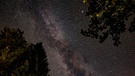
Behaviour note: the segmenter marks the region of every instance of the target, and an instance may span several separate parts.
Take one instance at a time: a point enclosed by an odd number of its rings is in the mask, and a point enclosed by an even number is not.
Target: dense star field
[[[103,44],[99,44],[97,40],[85,37],[80,34],[80,30],[87,27],[88,21],[87,22],[87,17],[85,17],[86,7],[83,3],[82,0],[1,0],[0,3],[0,30],[2,27],[19,28],[24,31],[24,33],[26,40],[32,43],[41,42],[42,42],[47,53],[47,55],[49,63],[50,73],[48,73],[52,76],[135,76],[135,33],[130,33],[128,32],[123,35],[122,34],[121,40],[122,44],[119,47],[113,46],[112,41],[111,39],[106,40]],[[126,23],[128,24],[128,20]]]

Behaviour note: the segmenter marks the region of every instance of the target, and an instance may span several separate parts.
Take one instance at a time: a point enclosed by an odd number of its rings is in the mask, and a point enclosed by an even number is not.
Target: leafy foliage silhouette
[[[132,22],[131,20],[130,27],[128,28],[126,27],[130,25],[126,25],[125,22],[126,21],[127,21],[129,17],[134,15],[135,13],[135,2],[132,0],[83,0],[83,1],[87,6],[88,4],[88,10],[85,15],[89,17],[89,21],[88,28],[87,30],[81,29],[81,34],[87,37],[95,38],[99,40],[100,43],[102,43],[107,39],[109,35],[113,38],[111,39],[115,42],[113,43],[115,46],[119,46],[117,45],[121,44],[120,39],[120,35],[126,31],[127,29],[130,32],[134,32],[135,30],[135,18],[133,18]]]
[[[28,44],[24,37],[23,38],[23,33],[22,31],[18,29],[14,29],[4,28],[5,29],[1,30],[0,35],[0,76],[49,76],[48,74],[49,70],[48,65],[46,54],[42,46],[42,43],[37,43],[36,45],[32,44]]]

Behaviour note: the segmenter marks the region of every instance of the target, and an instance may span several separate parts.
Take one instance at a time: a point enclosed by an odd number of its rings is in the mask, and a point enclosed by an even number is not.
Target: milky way
[[[83,62],[79,62],[79,60],[77,59],[81,58],[81,55],[75,53],[73,49],[68,47],[68,42],[67,44],[64,38],[63,33],[60,27],[61,23],[57,23],[51,13],[48,9],[44,9],[46,10],[40,10],[40,13],[42,17],[45,22],[45,30],[48,30],[48,36],[49,36],[53,39],[50,41],[53,41],[51,45],[49,46],[52,46],[48,48],[48,51],[53,48],[54,48],[53,51],[53,52],[57,52],[56,56],[59,61],[59,62],[57,63],[61,65],[58,65],[62,67],[58,70],[57,71],[58,74],[56,75],[55,73],[55,76],[59,75],[60,76],[88,76],[92,75],[92,72],[87,71],[90,70],[85,67],[87,67]],[[53,67],[52,69],[54,69]]]
[[[23,32],[24,30],[24,35],[27,41],[33,43],[42,42],[47,53],[48,61],[49,61],[50,75],[53,76],[135,76],[135,36],[134,32],[133,34],[126,32],[121,38],[122,44],[118,47],[113,46],[112,44],[112,40],[108,39],[102,44],[98,43],[97,40],[85,37],[80,34],[80,30],[83,26],[85,28],[87,23],[87,19],[84,14],[86,10],[82,2],[82,0],[12,0],[0,0],[0,28],[3,27],[20,28]]]

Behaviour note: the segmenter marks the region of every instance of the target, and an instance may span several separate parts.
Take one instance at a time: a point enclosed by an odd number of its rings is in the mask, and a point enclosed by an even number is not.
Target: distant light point
[[[84,13],[83,9],[81,12]]]

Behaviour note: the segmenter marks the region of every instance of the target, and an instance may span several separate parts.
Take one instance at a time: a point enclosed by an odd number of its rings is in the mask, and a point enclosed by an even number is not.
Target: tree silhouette
[[[3,76],[8,76],[6,75],[10,76],[13,72],[13,68],[14,69],[23,64],[24,60],[25,59],[22,59],[23,54],[27,48],[27,43],[24,38],[23,36],[23,32],[22,32],[18,29],[14,30],[16,29],[3,28],[5,29],[1,31],[0,36],[0,75]],[[17,62],[20,61],[19,63]]]
[[[114,40],[114,45],[117,46],[120,44],[121,44],[120,39],[120,35],[126,31],[127,29],[130,32],[134,32],[135,30],[135,18],[133,18],[132,22],[131,20],[130,27],[128,28],[126,27],[130,25],[126,25],[125,22],[126,21],[127,21],[129,17],[134,15],[135,13],[135,2],[132,0],[83,0],[84,3],[88,5],[88,11],[86,12],[86,16],[90,17],[89,18],[89,20],[88,29],[86,30],[81,29],[81,34],[87,37],[95,38],[99,40],[100,43],[102,43],[107,39],[109,35],[113,38],[111,39]]]
[[[18,29],[14,29],[4,28],[0,33],[0,76],[49,76],[48,73],[49,72],[47,59],[46,54],[42,46],[42,43],[37,43],[36,45],[32,44],[28,44],[24,37],[23,38],[23,33],[22,31]]]
[[[42,43],[38,43],[35,45],[31,44],[30,46],[29,44],[29,48],[27,56],[28,56],[28,61],[30,65],[29,68],[29,72],[30,72],[35,75],[38,76],[46,76],[44,75],[49,76],[48,74],[49,70],[47,66],[48,66],[48,64],[46,54],[44,51],[43,46],[42,48]]]

